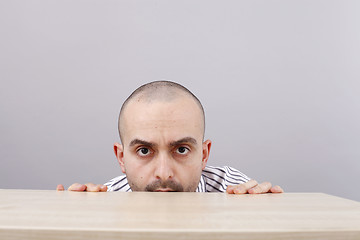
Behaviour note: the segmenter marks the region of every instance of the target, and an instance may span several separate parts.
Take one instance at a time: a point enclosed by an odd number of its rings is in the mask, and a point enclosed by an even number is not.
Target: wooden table
[[[250,195],[230,195],[222,193],[147,193],[143,192],[123,193],[118,192],[96,193],[63,192],[31,190],[0,190],[0,239],[131,239],[162,239],[166,240],[185,239],[354,239],[360,239],[360,202],[353,201],[319,193],[297,193]]]

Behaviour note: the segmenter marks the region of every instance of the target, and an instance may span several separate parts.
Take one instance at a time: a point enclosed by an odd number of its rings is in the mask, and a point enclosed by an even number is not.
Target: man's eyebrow
[[[186,137],[181,139],[170,143],[169,145],[173,147],[179,145],[186,143],[189,143],[195,145],[197,144],[197,142],[194,138],[190,137]]]
[[[151,147],[154,147],[155,145],[156,144],[147,141],[138,139],[135,139],[131,141],[129,145],[131,147],[137,145],[143,145]]]

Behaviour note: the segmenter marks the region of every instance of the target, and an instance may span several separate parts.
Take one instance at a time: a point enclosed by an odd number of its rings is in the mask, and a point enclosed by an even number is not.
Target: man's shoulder
[[[204,174],[214,174],[231,176],[235,176],[248,178],[247,176],[238,170],[232,167],[228,166],[214,167],[216,166],[206,166],[203,171]]]
[[[108,187],[108,191],[122,191],[126,192],[131,191],[130,187],[128,183],[126,175],[120,175],[110,180],[106,183],[103,185],[106,185]]]
[[[206,166],[204,170],[202,172],[202,176],[209,182],[215,182],[226,186],[229,185],[235,185],[239,184],[244,183],[250,180],[251,179],[238,170],[232,167],[226,166],[218,167],[210,166]]]

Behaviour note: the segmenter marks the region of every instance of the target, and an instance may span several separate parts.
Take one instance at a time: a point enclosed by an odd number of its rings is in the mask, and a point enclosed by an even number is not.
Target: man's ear
[[[202,146],[203,150],[202,163],[202,170],[203,168],[203,171],[206,166],[209,156],[212,143],[211,140],[205,140],[207,141],[203,142]]]
[[[124,149],[122,144],[118,143],[114,143],[114,152],[118,161],[118,163],[119,163],[123,173],[127,173],[126,172],[124,161]]]

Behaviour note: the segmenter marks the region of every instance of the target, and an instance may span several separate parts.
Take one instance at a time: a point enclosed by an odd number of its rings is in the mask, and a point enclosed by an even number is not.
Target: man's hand
[[[273,186],[272,188],[272,184],[270,182],[266,182],[259,184],[258,184],[256,180],[251,180],[243,184],[235,185],[228,186],[226,192],[229,194],[248,194],[246,193],[252,194],[271,193],[284,193],[283,189],[279,186]]]
[[[67,189],[70,191],[77,191],[81,192],[85,191],[90,192],[106,192],[107,190],[107,186],[103,185],[90,183],[84,184],[74,183]],[[56,189],[58,191],[64,191],[64,186],[61,184],[59,184]]]

